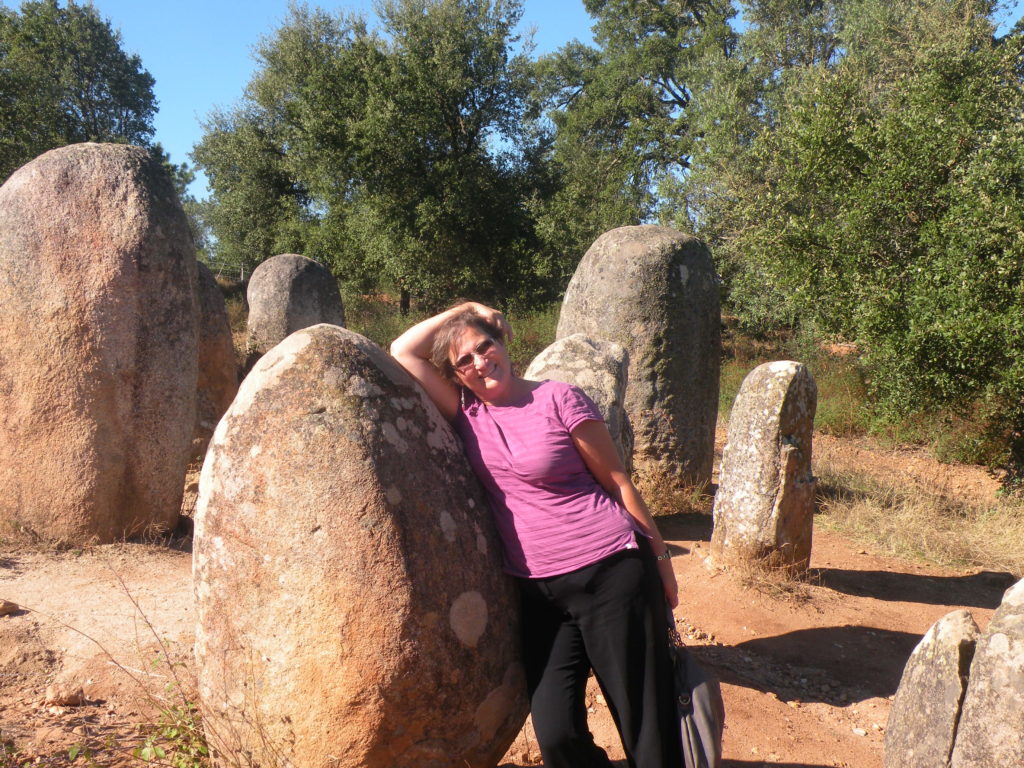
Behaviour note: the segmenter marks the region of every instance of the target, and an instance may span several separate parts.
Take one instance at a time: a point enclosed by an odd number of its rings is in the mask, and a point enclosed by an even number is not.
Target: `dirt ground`
[[[788,589],[754,589],[705,565],[712,525],[709,516],[690,514],[659,518],[683,592],[676,619],[691,650],[721,678],[727,713],[724,748],[726,768],[754,768],[758,766],[880,768],[889,706],[908,655],[930,625],[950,610],[967,608],[983,630],[1011,579],[1007,574],[949,570],[875,555],[833,533],[816,532],[809,580]],[[194,617],[188,540],[175,548],[157,544],[121,544],[65,553],[0,551],[0,597],[21,607],[0,620],[0,766],[70,765],[69,751],[90,751],[98,765],[139,764],[130,752],[146,737],[137,724],[153,722],[159,709],[188,699]],[[885,477],[897,477],[931,490],[975,497],[993,495],[997,486],[980,468],[940,466],[921,452],[881,451],[871,445],[816,436],[816,455]],[[625,766],[611,720],[595,685],[591,687],[591,723],[596,739]],[[536,744],[527,725],[501,764],[507,768],[539,765]],[[83,687],[84,703],[74,707],[46,700],[58,686]]]

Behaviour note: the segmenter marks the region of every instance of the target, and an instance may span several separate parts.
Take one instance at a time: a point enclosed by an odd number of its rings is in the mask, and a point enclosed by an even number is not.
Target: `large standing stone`
[[[558,339],[580,332],[595,340],[606,339],[620,344],[629,351],[630,371],[625,403],[635,438],[633,463],[638,484],[649,503],[666,500],[653,508],[672,509],[672,500],[694,486],[710,485],[718,399],[720,352],[719,283],[707,249],[702,242],[665,227],[635,226],[615,229],[599,237],[583,257],[566,291],[557,332]]]
[[[201,261],[198,265],[198,292],[200,315],[198,346],[198,381],[196,411],[196,421],[192,445],[192,457],[197,458],[203,455],[217,423],[232,401],[238,389],[238,367],[235,357],[231,330],[224,297],[213,275]]]
[[[105,542],[176,524],[194,420],[197,376],[196,258],[187,222],[166,172],[144,149],[125,145],[81,144],[50,151],[13,173],[0,191],[0,537],[11,533],[62,543]]]
[[[815,483],[811,468],[812,438],[817,392],[813,377],[804,365],[790,360],[761,364],[748,374],[741,386],[729,419],[727,444],[724,449],[713,513],[712,553],[716,561],[769,559],[772,564],[799,570],[807,567],[811,553]]]
[[[946,615],[932,626],[912,653],[905,668],[889,714],[885,738],[885,768],[934,768],[949,765],[971,662],[980,630],[967,610],[957,610]]]
[[[216,431],[202,470],[194,547],[194,575],[198,600],[197,656],[200,698],[209,737],[225,764],[446,768],[450,766],[493,767],[522,727],[526,706],[520,661],[515,592],[501,570],[500,547],[481,491],[448,424],[413,381],[388,355],[363,337],[336,326],[318,325],[291,335],[257,362]]]
[[[1024,764],[1024,579],[1006,591],[1002,601],[979,641],[971,668],[952,760],[952,768],[1018,768]]]
[[[583,334],[575,334],[557,340],[537,355],[525,372],[525,378],[533,380],[551,379],[576,385],[585,391],[600,409],[624,466],[630,471],[632,464],[633,436],[627,412],[624,407],[624,398],[628,381],[629,357],[625,348],[613,342],[592,340]]]
[[[249,307],[247,326],[247,347],[250,355],[261,355],[293,332],[320,323],[328,323],[344,327],[344,312],[336,279],[322,264],[297,254],[281,254],[265,260],[252,272],[247,289],[247,300]]]

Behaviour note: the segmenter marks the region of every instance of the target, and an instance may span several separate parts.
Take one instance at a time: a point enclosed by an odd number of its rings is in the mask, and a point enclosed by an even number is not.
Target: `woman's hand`
[[[506,342],[511,341],[513,336],[511,327],[504,315],[500,311],[487,306],[478,302],[467,302],[460,307],[464,307],[472,309],[474,313],[478,315],[491,324],[499,328],[502,332]]]
[[[666,598],[670,608],[674,610],[679,605],[678,586],[670,557],[656,562]]]

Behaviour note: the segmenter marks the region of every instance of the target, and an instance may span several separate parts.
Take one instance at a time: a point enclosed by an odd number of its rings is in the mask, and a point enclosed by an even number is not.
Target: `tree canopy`
[[[6,178],[13,170],[45,151],[71,143],[86,141],[126,142],[148,146],[154,133],[153,120],[157,107],[153,91],[154,79],[142,66],[141,59],[122,50],[120,36],[92,5],[79,5],[70,0],[62,8],[56,0],[26,0],[17,11],[0,6],[0,178]]]
[[[392,0],[379,4],[380,30],[371,30],[359,16],[336,16],[294,5],[284,25],[258,47],[259,68],[237,108],[212,115],[193,157],[206,170],[214,196],[209,218],[222,256],[250,266],[279,251],[299,250],[330,265],[353,282],[373,280],[428,301],[441,301],[465,290],[499,301],[529,289],[533,231],[527,202],[535,185],[530,132],[523,127],[530,81],[527,56],[514,50],[521,7],[516,0]]]
[[[514,32],[522,11],[519,0],[388,0],[378,3],[378,24],[295,6],[285,24],[258,47],[259,68],[238,106],[212,114],[194,157],[207,172],[214,194],[203,215],[213,228],[218,255],[249,267],[277,252],[297,250],[331,265],[348,283],[414,295],[429,306],[466,292],[495,302],[559,296],[586,247],[601,233],[616,226],[658,221],[695,233],[710,244],[729,305],[749,330],[784,328],[857,342],[879,414],[905,414],[931,408],[971,409],[991,426],[1007,462],[1024,478],[1024,145],[1024,45],[1021,28],[997,36],[994,1],[973,0],[584,0],[595,21],[593,46],[576,42],[537,60]]]
[[[1024,411],[1020,396],[1024,383],[1024,293],[1024,161],[1020,117],[1024,112],[1020,34],[996,37],[992,3],[975,0],[854,0],[809,6],[797,48],[787,54],[776,30],[798,28],[758,14],[769,6],[776,11],[787,3],[753,4],[749,27],[732,51],[711,66],[707,95],[693,119],[704,130],[695,150],[694,169],[682,187],[675,221],[707,238],[728,281],[731,305],[749,327],[799,327],[818,337],[829,335],[859,342],[870,389],[881,412],[902,415],[935,408],[969,409],[992,426],[1007,451],[999,460],[1024,468]],[[729,88],[717,76],[723,71],[737,77],[738,87]]]

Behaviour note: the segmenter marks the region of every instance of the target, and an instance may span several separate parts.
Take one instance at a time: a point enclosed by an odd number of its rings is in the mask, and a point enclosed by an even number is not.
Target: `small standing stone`
[[[315,261],[297,254],[280,254],[264,261],[252,272],[247,289],[247,300],[249,307],[247,326],[247,346],[250,356],[262,355],[293,332],[321,323],[327,323],[339,326],[345,326],[344,312],[337,281],[327,268]]]
[[[628,380],[629,356],[625,348],[613,342],[592,340],[583,334],[574,334],[555,341],[536,356],[525,372],[525,378],[533,380],[551,379],[577,385],[595,402],[604,418],[625,468],[629,471],[632,464],[633,434],[624,405],[624,398]]]
[[[909,658],[890,711],[885,738],[885,768],[933,768],[947,765],[952,752],[970,667],[979,633],[978,627],[967,610],[959,610],[947,614],[929,629]]]
[[[723,563],[733,560],[765,561],[780,567],[802,570],[808,566],[811,553],[815,483],[811,468],[812,438],[817,392],[813,377],[804,365],[791,361],[777,361],[760,365],[748,374],[741,386],[729,419],[728,441],[724,449],[713,513],[712,553],[716,561]]]
[[[696,239],[665,227],[647,225],[616,228],[598,238],[584,256],[566,290],[557,331],[558,340],[579,332],[594,340],[612,340],[628,350],[630,369],[625,404],[634,434],[634,473],[640,490],[656,511],[676,511],[677,503],[694,488],[710,485],[717,415],[720,354],[719,282],[706,246]]]
[[[953,768],[1018,768],[1024,764],[1024,579],[1005,591],[1003,599],[978,642],[972,665],[951,764]]]

